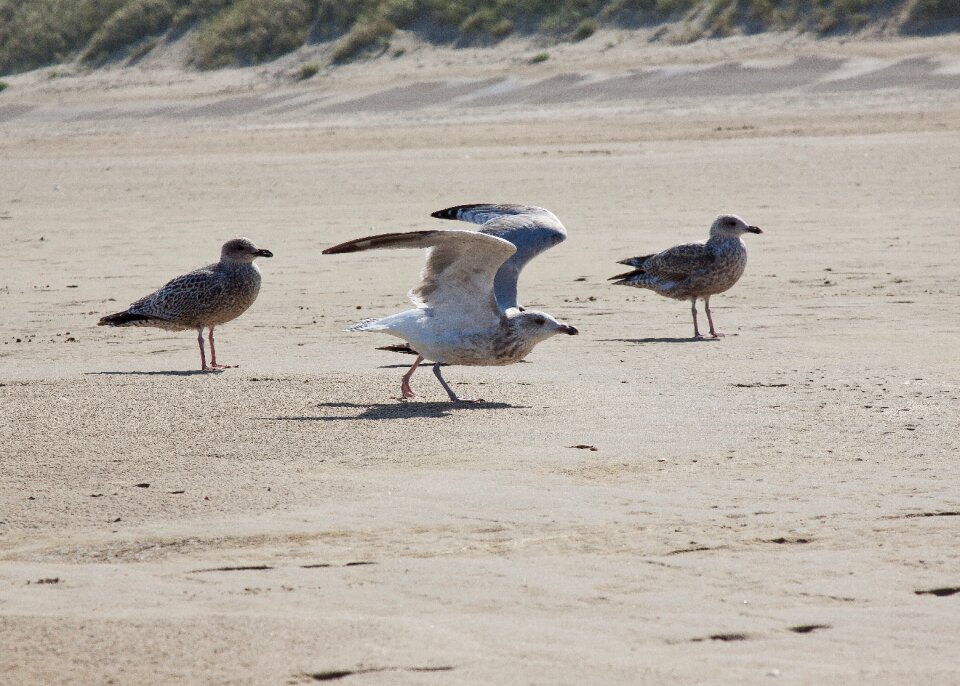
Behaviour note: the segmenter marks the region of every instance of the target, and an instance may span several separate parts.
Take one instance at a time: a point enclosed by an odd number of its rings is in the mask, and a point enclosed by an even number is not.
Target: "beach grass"
[[[0,0],[0,74],[14,73],[77,59],[92,66],[143,57],[166,37],[189,40],[190,63],[200,69],[259,64],[291,52],[306,44],[330,41],[330,63],[340,63],[385,52],[395,30],[409,30],[429,41],[457,46],[493,44],[511,35],[541,35],[553,41],[582,41],[604,26],[631,28],[678,24],[675,36],[687,36],[687,40],[756,32],[793,30],[821,35],[855,32],[874,24],[897,27],[902,33],[940,33],[960,30],[960,2],[956,0],[563,0],[552,2],[545,0],[30,0]]]

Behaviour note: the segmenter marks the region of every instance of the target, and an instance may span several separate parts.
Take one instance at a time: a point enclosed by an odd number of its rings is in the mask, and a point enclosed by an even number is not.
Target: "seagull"
[[[729,290],[743,274],[747,260],[746,247],[740,237],[745,233],[761,234],[762,230],[756,226],[749,225],[736,215],[723,214],[717,217],[710,228],[710,238],[704,243],[694,243],[678,245],[656,254],[629,258],[618,262],[637,268],[632,271],[609,278],[617,284],[649,289],[663,296],[683,300],[690,299],[694,328],[694,340],[703,338],[698,328],[696,302],[699,297],[703,299],[711,336],[715,338],[722,336],[715,328],[709,303],[711,296]]]
[[[464,221],[480,225],[479,232],[505,239],[518,249],[499,269],[494,280],[494,292],[499,306],[505,311],[512,308],[524,309],[518,302],[518,284],[519,274],[527,263],[543,252],[565,240],[567,236],[566,228],[553,213],[541,207],[531,205],[479,203],[454,206],[430,213],[433,218]],[[406,344],[393,344],[378,349],[411,354],[418,354]]]
[[[175,278],[156,291],[132,303],[127,310],[102,317],[97,324],[101,326],[144,326],[176,331],[197,329],[202,371],[218,371],[231,367],[217,363],[214,342],[214,327],[233,320],[247,310],[257,298],[261,282],[260,270],[253,262],[258,257],[273,257],[272,251],[257,248],[249,239],[240,237],[226,242],[222,247],[220,261]],[[206,362],[203,332],[204,327],[208,328],[211,359],[210,366]]]
[[[416,308],[386,317],[361,321],[347,330],[352,331],[378,331],[404,339],[417,353],[417,359],[402,378],[401,393],[407,399],[416,397],[410,386],[410,378],[424,360],[432,360],[435,375],[452,402],[476,402],[458,397],[443,377],[441,371],[441,364],[488,366],[513,364],[525,358],[538,343],[560,333],[576,335],[579,330],[543,312],[502,307],[495,294],[494,284],[498,271],[517,251],[517,247],[505,239],[484,233],[462,230],[426,230],[385,234],[352,240],[324,250],[322,254],[340,254],[372,249],[427,248],[428,252],[420,284],[409,292],[409,296]]]

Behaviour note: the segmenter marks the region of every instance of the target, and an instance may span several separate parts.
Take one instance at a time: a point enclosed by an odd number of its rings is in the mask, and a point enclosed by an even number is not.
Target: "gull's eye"
[[[537,325],[542,326],[545,324],[545,319],[542,317],[537,316],[534,321]]]

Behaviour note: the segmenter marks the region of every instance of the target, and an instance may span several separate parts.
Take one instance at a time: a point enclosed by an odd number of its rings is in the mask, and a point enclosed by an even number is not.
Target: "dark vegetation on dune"
[[[409,30],[428,41],[456,46],[493,44],[512,34],[541,35],[549,39],[576,41],[588,38],[600,27],[672,27],[668,39],[678,42],[771,30],[797,30],[819,35],[854,32],[871,27],[902,34],[928,34],[960,30],[960,0],[262,0],[0,0],[0,75],[78,59],[91,67],[122,60],[135,61],[150,52],[160,42],[182,37],[189,43],[189,64],[202,69],[259,64],[311,43],[330,42],[329,61],[335,63],[385,51],[396,29]]]

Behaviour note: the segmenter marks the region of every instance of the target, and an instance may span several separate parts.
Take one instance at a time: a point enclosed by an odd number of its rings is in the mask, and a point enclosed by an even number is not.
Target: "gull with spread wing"
[[[541,207],[529,205],[480,203],[454,206],[431,213],[432,217],[450,220],[458,220],[480,225],[479,232],[505,239],[517,248],[516,252],[500,266],[494,280],[494,292],[499,306],[505,311],[512,308],[524,309],[518,302],[518,281],[521,270],[536,256],[565,240],[567,236],[566,228],[553,213]],[[410,354],[418,354],[408,344],[392,344],[379,349]]]
[[[462,401],[441,375],[441,364],[488,366],[513,364],[525,358],[538,343],[560,333],[576,335],[579,331],[543,312],[502,307],[493,291],[498,269],[517,252],[517,247],[508,240],[484,233],[460,230],[426,230],[385,234],[352,240],[324,250],[324,254],[351,253],[370,249],[427,248],[428,253],[420,284],[408,293],[416,308],[382,318],[362,321],[348,330],[382,332],[404,339],[419,355],[402,380],[401,391],[404,398],[415,397],[410,385],[411,376],[424,360],[432,360],[434,374],[452,401]]]

